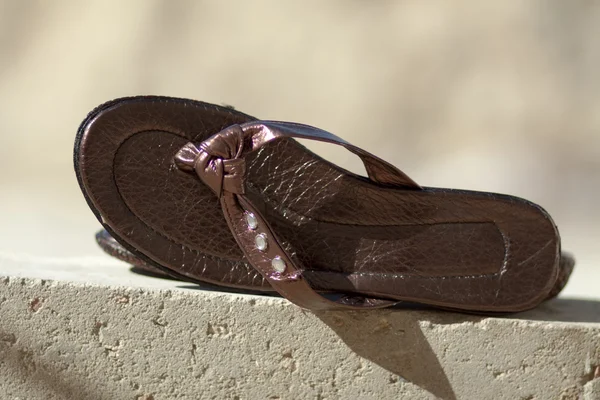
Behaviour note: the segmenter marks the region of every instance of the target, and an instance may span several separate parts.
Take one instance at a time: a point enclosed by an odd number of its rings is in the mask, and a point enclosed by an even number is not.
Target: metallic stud
[[[280,273],[283,273],[286,269],[286,264],[284,260],[279,256],[275,256],[272,260],[271,265],[272,263],[272,267],[276,272]]]
[[[265,251],[267,249],[268,245],[267,237],[264,233],[262,234],[258,234],[255,238],[255,244],[257,249],[261,251]]]
[[[255,230],[258,226],[258,221],[255,215],[251,212],[246,212],[245,215],[246,222],[250,230]]]

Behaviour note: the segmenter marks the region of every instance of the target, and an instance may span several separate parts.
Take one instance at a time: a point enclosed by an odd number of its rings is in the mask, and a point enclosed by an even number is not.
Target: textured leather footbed
[[[282,239],[289,254],[308,266],[305,276],[316,289],[419,302],[460,309],[488,311],[516,311],[532,307],[544,299],[556,281],[560,242],[554,223],[541,208],[522,199],[496,194],[429,188],[414,190],[385,187],[343,170],[312,153],[291,138],[267,145],[248,159],[247,193]],[[224,219],[216,196],[198,179],[173,167],[173,155],[189,141],[199,142],[229,125],[243,123],[254,118],[227,108],[194,101],[157,97],[119,99],[94,110],[80,127],[75,147],[75,164],[78,177],[89,205],[108,231],[133,254],[181,279],[206,282],[237,288],[270,291],[270,286],[245,260]]]
[[[96,240],[99,246],[109,255],[127,263],[131,265],[131,271],[137,273],[158,278],[173,279],[178,279],[165,272],[140,259],[126,249],[118,242],[104,229],[96,232]],[[574,269],[575,261],[571,254],[562,252],[560,259],[558,277],[552,289],[545,300],[553,299],[564,289]],[[213,285],[217,290],[240,291],[233,289],[222,286]],[[264,294],[269,292],[253,292]],[[205,287],[205,283],[201,283]]]

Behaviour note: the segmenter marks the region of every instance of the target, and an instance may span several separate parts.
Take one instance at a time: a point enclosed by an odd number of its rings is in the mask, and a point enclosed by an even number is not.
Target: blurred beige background
[[[422,185],[493,191],[521,196],[543,205],[553,216],[563,236],[563,247],[576,253],[579,264],[566,294],[581,297],[600,297],[600,2],[588,1],[506,1],[500,2],[386,1],[103,1],[38,1],[0,0],[0,219],[0,254],[58,257],[103,257],[92,237],[99,226],[80,193],[72,168],[72,144],[78,124],[92,108],[104,101],[125,95],[160,94],[234,105],[237,109],[262,118],[298,121],[327,129],[397,165]],[[352,167],[354,160],[338,152],[329,156],[345,167]]]

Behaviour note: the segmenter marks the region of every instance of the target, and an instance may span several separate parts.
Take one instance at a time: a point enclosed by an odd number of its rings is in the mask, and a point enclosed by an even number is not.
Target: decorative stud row
[[[255,246],[259,251],[263,252],[267,250],[268,246],[268,236],[264,233],[260,233],[255,236]],[[272,269],[279,273],[283,273],[286,269],[286,264],[284,260],[278,255],[271,260]],[[253,231],[258,228],[258,221],[255,215],[251,212],[245,212],[245,218],[248,228]]]

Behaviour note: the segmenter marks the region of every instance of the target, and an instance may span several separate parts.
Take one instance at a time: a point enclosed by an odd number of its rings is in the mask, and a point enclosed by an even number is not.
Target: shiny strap
[[[420,189],[418,185],[402,172],[390,164],[330,133],[309,126],[291,123],[267,121],[255,121],[240,125],[232,125],[198,145],[188,143],[175,155],[175,162],[180,169],[196,173],[203,182],[213,190],[218,197],[226,220],[237,242],[251,265],[283,296],[300,307],[313,310],[352,309],[379,308],[392,306],[397,303],[389,300],[356,296],[344,296],[335,300],[329,300],[314,290],[303,276],[305,268],[298,260],[293,260],[287,253],[270,225],[245,194],[246,155],[259,149],[267,143],[280,139],[289,137],[316,140],[340,145],[359,156],[363,160],[370,179],[378,184],[405,188]]]

